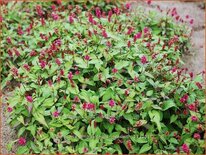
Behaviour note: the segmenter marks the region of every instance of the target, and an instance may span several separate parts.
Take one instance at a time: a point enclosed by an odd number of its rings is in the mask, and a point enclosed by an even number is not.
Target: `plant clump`
[[[145,13],[140,6],[136,12],[125,11],[131,7],[129,3],[120,8],[115,6],[106,11],[99,7],[85,10],[81,7],[69,5],[65,3],[58,4],[49,2],[45,3],[27,3],[22,4],[9,3],[5,6],[2,18],[2,40],[1,47],[3,54],[1,58],[3,62],[2,73],[2,86],[4,87],[14,80],[17,84],[13,96],[9,98],[7,110],[9,114],[8,123],[17,130],[18,139],[12,142],[16,142],[18,146],[17,154],[39,153],[43,154],[60,153],[129,153],[196,153],[200,154],[204,152],[204,102],[203,72],[197,75],[188,74],[186,68],[181,68],[181,54],[189,49],[190,29],[184,24],[175,23],[171,17],[166,15],[162,17],[156,12]]]

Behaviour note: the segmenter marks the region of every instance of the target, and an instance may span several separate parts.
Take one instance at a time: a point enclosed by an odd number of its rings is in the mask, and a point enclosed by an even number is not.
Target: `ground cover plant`
[[[65,3],[27,3],[8,3],[5,7],[1,19],[2,26],[1,47],[2,51],[1,60],[3,61],[1,74],[2,78],[1,84],[3,88],[15,80],[16,86],[13,96],[8,98],[8,123],[17,130],[18,139],[11,142],[8,146],[9,150],[15,142],[18,146],[17,154],[82,153],[171,153],[178,152],[204,154],[204,93],[203,80],[204,72],[197,75],[188,74],[186,68],[181,68],[182,63],[181,58],[182,52],[188,52],[191,29],[185,24],[176,23],[169,14],[161,15],[156,12],[145,13],[140,6],[135,12],[129,12],[131,5],[127,3],[120,7],[112,6],[108,10],[97,7],[86,8],[81,5],[77,5]]]

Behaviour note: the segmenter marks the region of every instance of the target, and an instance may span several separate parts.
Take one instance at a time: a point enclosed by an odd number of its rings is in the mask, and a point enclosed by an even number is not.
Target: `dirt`
[[[154,9],[159,5],[161,9],[174,8],[174,6],[177,10],[177,12],[182,16],[180,17],[184,17],[187,15],[194,19],[193,31],[192,36],[192,43],[193,45],[191,49],[189,54],[186,54],[182,57],[185,64],[183,67],[187,67],[190,73],[191,72],[198,73],[206,69],[204,68],[205,64],[205,27],[205,14],[203,9],[202,8],[202,3],[195,2],[173,2],[169,1],[165,2],[155,1],[157,2],[151,2],[153,3],[149,6],[142,3],[138,3],[137,5],[142,5],[147,9]],[[7,118],[5,114],[6,108],[6,97],[7,97],[12,94],[8,92],[7,92],[3,94],[3,99],[2,108],[3,112],[1,113],[2,123],[1,129],[2,137],[2,146],[0,146],[2,149],[2,153],[0,154],[11,154],[16,152],[16,147],[14,146],[11,152],[7,152],[6,146],[9,142],[16,139],[17,138],[14,130],[9,127],[6,123]]]
[[[1,149],[2,153],[0,154],[14,154],[16,151],[16,145],[14,145],[11,151],[8,151],[7,149],[7,145],[8,143],[17,139],[17,137],[15,133],[14,129],[11,128],[7,123],[7,118],[6,114],[7,106],[6,98],[12,95],[12,92],[7,91],[6,90],[4,94],[3,92],[2,104],[1,121],[2,121],[1,124],[1,138],[2,138],[0,147],[1,147],[2,151]]]
[[[170,9],[176,8],[178,15],[185,20],[189,21],[188,22],[188,25],[192,27],[193,28],[191,40],[192,46],[189,50],[189,53],[184,54],[182,57],[183,62],[185,62],[185,63],[182,67],[188,68],[188,72],[194,72],[194,74],[200,73],[201,72],[205,70],[205,19],[205,12],[203,8],[204,4],[203,2],[189,2],[167,1],[152,1],[151,5],[149,5],[144,2],[139,2],[136,1],[133,6],[138,5],[140,5],[144,7],[145,11],[153,10],[157,10],[158,7],[164,11]],[[191,25],[189,22],[192,18],[195,22]],[[189,15],[189,19],[185,19],[187,15]]]
[[[192,46],[189,53],[183,55],[182,58],[185,63],[184,67],[188,68],[188,72],[193,72],[196,74],[205,70],[205,13],[203,7],[203,3],[201,2],[154,2],[152,3],[153,7],[155,7],[159,4],[160,8],[164,10],[170,8],[176,8],[178,14],[184,19],[185,19],[186,15],[189,15],[189,19],[194,19],[194,24],[189,26],[193,26],[192,39],[191,37]]]

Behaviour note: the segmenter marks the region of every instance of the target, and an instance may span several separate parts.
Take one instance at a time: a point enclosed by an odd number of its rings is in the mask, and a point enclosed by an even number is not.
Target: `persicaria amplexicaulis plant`
[[[113,6],[109,9],[93,5],[91,7],[58,1],[56,2],[14,4],[11,9],[9,4],[4,6],[5,10],[0,21],[2,25],[2,48],[3,52],[2,59],[4,63],[2,69],[2,84],[3,89],[12,80],[19,85],[14,89],[13,96],[8,98],[8,122],[17,132],[17,139],[12,142],[16,142],[18,154],[90,153],[94,154],[101,153],[152,153],[156,154],[181,153],[191,153],[204,154],[204,93],[205,89],[203,83],[204,72],[198,74],[188,73],[186,68],[181,68],[182,63],[181,58],[182,53],[188,51],[191,30],[184,22],[180,24],[173,21],[178,18],[175,9],[162,17],[158,12],[146,13],[139,6],[136,12],[132,12],[131,4],[127,3],[120,6]],[[149,6],[152,1],[148,1]],[[175,18],[171,17],[171,12]],[[18,10],[22,13],[17,14]]]

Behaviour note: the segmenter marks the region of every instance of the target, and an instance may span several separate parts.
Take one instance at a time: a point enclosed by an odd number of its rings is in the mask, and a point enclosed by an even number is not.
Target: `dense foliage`
[[[204,130],[204,89],[202,85],[204,72],[198,75],[188,74],[186,68],[180,68],[182,62],[180,57],[183,52],[187,51],[189,47],[190,29],[184,24],[175,23],[172,17],[154,12],[145,13],[141,7],[136,8],[137,12],[126,12],[131,7],[128,3],[121,9],[113,6],[112,10],[103,10],[98,7],[88,9],[64,3],[59,4],[47,2],[48,3],[28,3],[18,4],[8,3],[5,7],[1,21],[3,25],[1,48],[3,52],[1,58],[3,62],[2,67],[2,86],[4,87],[12,81],[16,82],[17,86],[14,91],[14,95],[8,99],[8,109],[9,117],[8,121],[18,132],[18,139],[8,144],[19,143],[17,154],[39,153],[43,154],[60,153],[159,153],[190,152],[200,154],[204,152],[204,142],[203,138]]]

